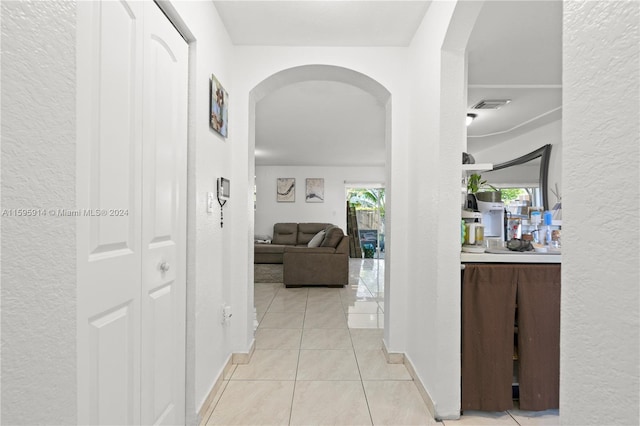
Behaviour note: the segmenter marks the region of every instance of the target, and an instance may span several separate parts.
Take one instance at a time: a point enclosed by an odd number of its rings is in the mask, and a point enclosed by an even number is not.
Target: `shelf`
[[[492,170],[493,168],[493,164],[489,163],[479,163],[475,164],[463,164],[462,166],[462,170],[465,171],[485,171]]]

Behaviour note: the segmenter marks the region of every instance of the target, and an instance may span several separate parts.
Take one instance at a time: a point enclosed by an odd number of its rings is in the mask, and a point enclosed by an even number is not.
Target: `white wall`
[[[239,109],[251,111],[256,98],[244,97],[267,78],[285,69],[312,64],[333,65],[361,72],[384,86],[391,94],[388,106],[389,115],[386,181],[388,191],[386,281],[388,285],[385,300],[385,341],[389,351],[406,353],[436,403],[436,414],[440,417],[455,417],[459,415],[460,374],[459,343],[460,318],[459,257],[459,198],[460,156],[465,136],[465,73],[464,46],[480,7],[470,2],[433,2],[411,48],[236,47],[234,89],[242,104]],[[249,164],[253,163],[254,140],[252,122],[248,116],[246,133],[239,137],[248,140]],[[453,31],[448,26],[452,16],[456,18],[458,28]],[[443,42],[449,46],[450,52],[442,53]],[[252,247],[251,240],[247,239],[247,246]]]
[[[437,418],[458,418],[460,411],[460,316],[459,201],[460,158],[466,135],[465,121],[466,71],[464,50],[468,36],[482,4],[470,2],[433,2],[411,45],[410,79],[412,86],[410,138],[408,167],[411,173],[408,182],[412,194],[408,221],[412,237],[407,239],[409,274],[403,300],[392,300],[391,312],[404,312],[406,318],[398,323],[404,331],[391,324],[390,350],[405,352],[415,368],[434,404]],[[397,346],[393,335],[403,333],[406,340]]]
[[[640,230],[638,216],[640,205],[640,105],[638,101],[640,90],[639,36],[640,2],[565,2],[563,24],[563,211],[563,247],[561,321],[560,408],[561,422],[568,425],[636,425],[640,423],[640,291]]]
[[[229,205],[241,203],[242,197],[233,197],[225,208],[225,226],[220,228],[220,211],[216,200],[214,212],[210,214],[206,211],[207,192],[216,192],[216,178],[223,176],[231,179],[232,192],[240,193],[246,183],[238,182],[234,177],[232,159],[240,146],[237,129],[238,122],[231,118],[228,138],[223,138],[209,127],[209,79],[213,73],[230,94],[229,117],[235,117],[232,63],[233,49],[213,2],[189,2],[175,1],[171,4],[195,41],[190,42],[190,61],[189,106],[190,110],[188,168],[188,226],[187,249],[188,254],[187,303],[187,421],[192,422],[233,351],[232,327],[221,325],[221,305],[228,302],[233,307],[246,302],[233,299],[231,287],[231,265],[243,264],[245,258],[233,251],[230,246],[234,236],[234,226],[245,225],[242,220],[229,213]],[[232,318],[242,321],[241,309]]]
[[[74,424],[76,420],[76,267],[75,219],[49,216],[25,217],[2,216],[2,227],[2,424]],[[76,154],[75,121],[75,2],[12,2],[2,1],[2,67],[1,71],[2,99],[2,209],[59,208],[75,209],[75,158]]]
[[[404,289],[410,285],[407,279],[407,252],[410,248],[407,244],[407,214],[410,203],[409,194],[413,189],[409,185],[407,165],[407,132],[409,116],[408,103],[410,92],[406,77],[406,48],[282,47],[236,47],[236,57],[234,81],[235,92],[240,102],[238,120],[245,121],[246,129],[240,128],[244,133],[240,138],[247,141],[249,168],[248,173],[253,184],[254,170],[250,168],[254,163],[253,153],[255,146],[254,123],[252,119],[257,98],[265,93],[251,92],[268,78],[284,70],[307,65],[328,65],[355,71],[381,85],[391,94],[387,107],[388,120],[387,139],[394,142],[387,145],[387,168],[385,174],[387,203],[386,218],[386,282],[391,284],[387,301],[396,298],[402,304]],[[400,351],[404,350],[402,333],[404,329],[404,308],[400,307],[392,312],[386,309],[385,321],[390,322],[396,321]],[[254,230],[251,226],[245,249],[252,252]],[[250,217],[253,225],[253,205],[251,200]],[[252,186],[246,197],[252,200]],[[243,115],[241,111],[249,111],[249,115]],[[391,199],[397,208],[389,205]],[[394,247],[394,241],[399,241]]]
[[[342,228],[346,234],[346,205],[345,182],[374,183],[384,183],[385,177],[385,167],[304,167],[282,166],[256,166],[256,185],[257,189],[255,221],[255,234],[273,235],[273,224],[281,222],[317,222],[332,223]],[[305,198],[305,178],[324,178],[325,199],[323,203],[306,203]],[[276,180],[283,177],[296,178],[295,202],[276,202]]]

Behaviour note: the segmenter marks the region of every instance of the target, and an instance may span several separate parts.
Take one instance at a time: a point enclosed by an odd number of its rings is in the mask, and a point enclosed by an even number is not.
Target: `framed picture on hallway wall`
[[[228,133],[228,94],[214,75],[212,73],[210,81],[210,127],[221,135],[226,138]]]
[[[320,178],[306,178],[306,192],[305,201],[309,203],[324,203],[324,179]]]
[[[295,178],[277,178],[277,202],[295,202]]]

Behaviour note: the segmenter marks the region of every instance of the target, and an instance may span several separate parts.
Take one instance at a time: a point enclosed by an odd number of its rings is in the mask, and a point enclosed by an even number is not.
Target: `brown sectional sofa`
[[[349,239],[339,227],[325,223],[275,223],[271,244],[256,243],[254,247],[254,263],[282,263],[284,272],[284,283],[286,287],[296,287],[304,285],[312,285],[336,287],[342,287],[348,283]],[[321,231],[326,231],[317,247],[308,247],[309,242]]]

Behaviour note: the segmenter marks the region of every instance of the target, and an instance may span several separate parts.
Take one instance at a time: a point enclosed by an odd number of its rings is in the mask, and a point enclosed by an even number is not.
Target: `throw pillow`
[[[326,234],[325,237],[320,246],[323,247],[329,247],[336,248],[342,239],[344,235],[342,229],[336,226],[330,226],[325,230]]]
[[[325,231],[323,230],[319,232],[308,242],[308,247],[319,247],[322,242],[324,239],[325,235]]]

